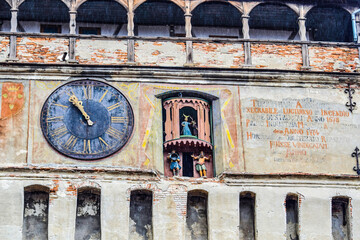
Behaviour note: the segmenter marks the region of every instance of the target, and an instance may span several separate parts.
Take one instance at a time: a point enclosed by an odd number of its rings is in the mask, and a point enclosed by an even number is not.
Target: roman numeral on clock
[[[119,102],[115,104],[106,108],[110,111],[115,109],[121,106],[123,104]]]
[[[111,119],[111,123],[126,123],[128,122],[128,118],[126,117],[120,117],[112,116]]]
[[[70,150],[74,147],[77,141],[77,137],[74,137],[76,136],[71,135],[64,145],[64,147]]]
[[[121,138],[123,134],[123,133],[116,129],[110,126],[106,132],[107,134],[116,139],[121,140]]]

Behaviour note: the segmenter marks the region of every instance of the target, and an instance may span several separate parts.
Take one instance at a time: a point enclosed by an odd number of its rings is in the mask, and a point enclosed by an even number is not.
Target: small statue
[[[190,122],[188,122],[189,117],[192,118],[190,117],[192,116],[188,115],[183,114],[184,118],[184,120],[181,124],[183,127],[182,131],[182,135],[192,135],[191,133],[190,126]]]
[[[178,154],[175,150],[171,150],[173,151],[168,155],[167,159],[170,159],[171,162],[170,167],[171,171],[172,169],[173,175],[174,176],[179,176],[179,171],[181,168],[180,163],[179,165],[180,159],[180,158]]]
[[[197,124],[195,120],[192,120],[190,124],[191,124],[192,132],[194,136],[198,136],[198,129]]]
[[[190,156],[194,159],[192,160],[196,160],[199,162],[196,165],[196,169],[200,174],[201,177],[206,177],[206,172],[207,170],[205,165],[205,161],[209,161],[210,160],[209,158],[205,156],[203,150],[202,152],[201,150],[200,155],[196,156],[192,155]]]

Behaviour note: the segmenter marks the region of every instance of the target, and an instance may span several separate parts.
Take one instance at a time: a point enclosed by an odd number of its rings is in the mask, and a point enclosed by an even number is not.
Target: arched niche
[[[277,3],[263,3],[258,5],[250,12],[249,17],[250,37],[254,39],[279,40],[290,40],[299,39],[298,34],[298,26],[297,22],[298,16],[291,8],[283,4]]]
[[[163,121],[164,143],[164,171],[166,176],[205,177],[214,177],[212,122],[213,117],[212,112],[212,101],[216,99],[215,97],[202,93],[194,91],[175,91],[164,93],[159,97],[163,99]]]
[[[135,26],[134,30],[134,34],[138,36],[148,36],[165,37],[169,36],[178,37],[185,37],[185,22],[184,13],[182,9],[177,5],[171,1],[159,0],[151,0],[143,3],[135,9],[134,16],[134,22]]]
[[[77,24],[77,32],[80,34],[100,35],[115,36],[123,36],[127,35],[127,12],[125,8],[119,3],[113,0],[88,0],[79,6],[77,10],[77,14],[76,18]]]
[[[18,32],[43,33],[69,33],[69,19],[70,21],[69,11],[68,7],[60,0],[26,0],[19,6],[18,17]]]
[[[192,33],[193,37],[204,37],[237,38],[242,37],[242,25],[241,14],[239,10],[229,3],[225,2],[204,2],[196,7],[192,12]]]
[[[307,13],[306,18],[306,25],[307,31],[309,35],[309,40],[314,41],[319,41],[342,42],[352,42],[352,37],[351,14],[342,8],[335,6],[318,6],[313,8]]]
[[[10,6],[9,5],[6,1],[2,0],[0,2],[0,31],[3,32],[10,32],[11,26],[10,22],[11,18]]]

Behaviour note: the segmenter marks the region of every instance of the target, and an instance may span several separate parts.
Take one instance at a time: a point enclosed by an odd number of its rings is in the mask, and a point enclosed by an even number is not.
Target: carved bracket
[[[345,94],[348,94],[349,101],[344,105],[350,110],[348,111],[353,112],[354,109],[356,105],[356,104],[357,103],[352,101],[353,96],[351,96],[355,93],[355,89],[352,89],[350,86],[350,84],[348,84],[348,88],[344,90]]]

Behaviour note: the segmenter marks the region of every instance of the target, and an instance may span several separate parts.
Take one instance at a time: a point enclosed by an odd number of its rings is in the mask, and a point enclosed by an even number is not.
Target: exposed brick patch
[[[127,40],[114,40],[80,39],[76,40],[76,54],[75,59],[81,64],[88,64],[111,65],[115,65],[122,64],[127,62]]]
[[[0,61],[5,61],[9,53],[9,48],[10,42],[9,37],[0,37]]]
[[[200,67],[218,67],[235,68],[239,68],[244,62],[244,55],[243,44],[239,43],[193,43],[193,50],[194,62],[195,66]]]
[[[135,41],[135,61],[141,65],[154,66],[183,66],[186,62],[186,44],[183,42],[157,42]]]
[[[68,47],[69,43],[68,39],[61,38],[27,37],[17,37],[17,57],[20,62],[35,63],[54,63],[59,62],[58,57],[64,54],[64,52],[68,52]]]
[[[283,69],[286,70],[300,70],[302,65],[302,59],[301,46],[297,45],[293,45],[263,44],[251,44],[251,51],[253,63],[257,68]]]
[[[311,46],[309,47],[310,65],[314,68],[312,69],[316,71],[335,72],[354,72],[359,64],[359,57],[357,48],[341,47],[322,47]]]

